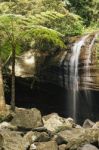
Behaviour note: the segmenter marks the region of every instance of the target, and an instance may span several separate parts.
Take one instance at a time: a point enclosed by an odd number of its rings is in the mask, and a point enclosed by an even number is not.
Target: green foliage
[[[69,4],[69,7],[70,11],[71,11],[81,16],[83,19],[86,25],[88,26],[92,23],[90,22],[94,22],[94,23],[99,21],[98,19],[99,17],[99,0],[85,0],[87,1],[83,0],[74,0],[76,1],[72,0],[69,0],[71,4],[70,6]]]
[[[63,39],[63,35],[56,31],[42,26],[33,26],[32,29],[31,28],[28,32],[27,30],[27,35],[25,41],[27,41],[27,43],[29,43],[31,48],[40,49],[38,50],[45,51],[53,52],[56,51],[58,49],[62,49],[66,48],[65,44],[64,43],[62,37]]]
[[[45,8],[46,9],[42,11],[47,11],[50,10],[48,11],[53,10],[61,13],[65,13],[64,4],[62,1],[63,0],[42,0],[42,3]]]
[[[66,1],[58,0],[36,0],[38,1],[32,0],[17,0],[9,1],[5,0],[7,1],[1,1],[0,4],[0,14],[1,12],[0,19],[0,56],[1,54],[4,61],[7,58],[11,51],[12,46],[11,44],[13,41],[16,46],[16,53],[18,54],[24,50],[28,50],[32,48],[35,48],[41,50],[56,51],[56,49],[62,49],[66,48],[66,47],[63,40],[63,36],[68,35],[78,35],[83,33],[83,29],[84,29],[82,18],[85,22],[86,25],[92,24],[92,20],[96,22],[97,22],[97,28],[98,26],[97,16],[98,14],[98,9],[99,5],[98,0],[93,0],[89,1],[79,0],[80,1],[74,0],[64,0]],[[69,9],[71,12],[67,10],[65,9]],[[73,14],[75,13],[79,15],[77,15]],[[93,10],[92,8],[93,5]]]
[[[0,44],[1,42],[0,47],[0,55],[2,58],[2,60],[6,60],[7,56],[8,57],[12,50],[12,46],[14,45],[15,46],[16,54],[20,54],[19,53],[21,49],[21,41],[20,41],[23,36],[25,33],[25,31],[26,23],[24,19],[26,19],[23,16],[19,15],[14,15],[11,14],[7,15],[0,15]]]
[[[20,15],[13,15],[11,14],[7,15],[0,15],[0,38],[1,43],[0,48],[0,55],[2,56],[2,60],[6,60],[7,58],[10,54],[12,50],[12,45],[15,44],[16,54],[18,54],[24,50],[28,50],[32,48],[33,48],[41,50],[48,51],[52,52],[57,50],[55,49],[64,49],[65,47],[65,45],[62,38],[63,36],[62,34],[56,31],[46,27],[38,25],[38,24],[36,25],[32,22],[30,18],[29,19]],[[62,14],[58,14],[61,16],[62,16]]]
[[[63,34],[70,35],[74,35],[81,34],[83,30],[83,27],[82,22],[80,17],[71,13],[68,12],[68,11],[64,14],[59,13],[54,11],[45,11],[47,12],[42,12],[39,14],[34,15],[36,16],[31,16],[30,19],[32,24],[39,25],[41,25],[55,30],[62,33]]]
[[[96,22],[95,24],[91,24],[89,27],[85,28],[84,32],[85,34],[89,33],[96,32],[99,30],[99,26]]]
[[[4,62],[9,56],[11,53],[12,48],[10,42],[9,44],[9,40],[5,41],[3,41],[5,42],[1,44],[0,49],[0,57],[2,57],[2,61]],[[19,43],[17,43],[16,46],[16,55],[19,55],[21,52],[21,47]]]
[[[11,36],[12,33],[12,31],[15,37],[14,38],[18,37],[17,36],[17,34],[19,34],[22,29],[22,32],[24,28],[26,24],[27,24],[26,19],[25,17],[21,15],[9,14],[4,14],[0,15],[0,28],[1,32],[5,32],[7,35]]]
[[[68,12],[64,7],[66,5],[61,1],[63,0],[40,0],[36,1],[32,0],[13,0],[15,1],[7,2],[1,2],[0,7],[0,12],[3,13],[9,14],[9,13],[25,15],[27,18],[29,24],[30,26],[30,22],[33,25],[42,25],[42,26],[50,28],[62,33],[63,34],[74,35],[81,34],[83,28],[81,18],[76,15],[73,14]],[[66,4],[68,4],[68,1],[66,0]]]
[[[52,10],[53,10],[64,13],[65,12],[64,5],[61,0],[13,0],[15,1],[7,2],[1,2],[0,7],[0,13],[8,13],[6,14],[11,13],[24,15],[28,15],[26,16],[37,14],[43,11]]]

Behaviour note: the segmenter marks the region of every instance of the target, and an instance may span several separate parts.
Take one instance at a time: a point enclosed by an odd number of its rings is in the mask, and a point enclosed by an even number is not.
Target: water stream
[[[69,90],[70,95],[69,96],[69,101],[73,104],[69,104],[72,105],[71,112],[70,116],[74,118],[75,122],[77,119],[77,101],[79,98],[79,74],[78,70],[79,64],[79,59],[82,47],[85,45],[86,39],[90,36],[88,35],[85,36],[80,39],[80,40],[75,43],[74,44],[74,45],[71,50],[71,55],[69,63],[69,68],[70,66],[69,73],[69,88],[70,92]],[[85,74],[84,81],[85,79],[84,83],[85,93],[86,99],[89,104],[91,110],[91,94],[88,92],[86,83],[88,82],[88,83],[92,82],[92,80],[90,72],[91,57],[92,51],[93,46],[97,36],[97,33],[93,38],[87,49],[85,49],[86,51],[87,56],[84,69],[85,69]]]
[[[72,112],[71,116],[75,119],[76,122],[76,113],[77,107],[76,109],[77,105],[77,98],[79,90],[79,78],[78,71],[79,59],[80,53],[82,46],[84,46],[85,41],[88,36],[89,35],[83,37],[83,38],[76,42],[72,48],[72,54],[70,60],[70,69],[69,86],[71,91],[71,95],[70,96],[72,100]]]

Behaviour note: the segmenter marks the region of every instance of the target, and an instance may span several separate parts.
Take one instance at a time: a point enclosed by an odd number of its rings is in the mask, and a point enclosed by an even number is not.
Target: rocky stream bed
[[[7,106],[9,114],[8,112],[6,116],[7,117],[2,117],[0,121],[1,121],[0,126],[0,150],[98,150],[99,148],[99,123],[98,121],[95,123],[88,119],[86,119],[82,126],[76,124],[72,118],[64,118],[60,117],[57,113],[53,113],[45,116],[42,116],[39,110],[35,108],[30,109],[20,108],[16,107],[15,113],[11,113],[9,110],[9,106]]]

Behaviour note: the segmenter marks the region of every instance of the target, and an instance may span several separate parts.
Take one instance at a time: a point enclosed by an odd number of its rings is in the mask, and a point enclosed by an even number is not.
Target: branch
[[[12,54],[12,52],[11,52],[4,64],[3,63],[2,67],[6,67],[5,66],[10,59]]]

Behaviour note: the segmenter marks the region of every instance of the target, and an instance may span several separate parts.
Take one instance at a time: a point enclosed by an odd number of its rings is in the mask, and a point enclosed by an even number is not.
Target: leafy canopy
[[[63,34],[70,35],[74,35],[81,34],[83,30],[83,25],[82,21],[80,17],[72,13],[69,13],[68,11],[64,14],[59,13],[55,11],[45,11],[47,12],[42,12],[39,14],[33,15],[35,16],[30,16],[31,23],[37,25],[42,25],[42,26],[50,28],[55,30]]]
[[[93,22],[94,22],[94,24],[98,22],[99,22],[99,0],[69,0],[70,3],[69,8],[71,12],[72,10],[72,12],[77,14],[81,16],[83,19],[85,24],[88,26]]]
[[[68,0],[64,3],[64,1],[60,0],[36,0],[38,1],[32,0],[15,0],[11,1],[5,0],[7,1],[0,1],[0,44],[0,54],[4,61],[11,51],[13,43],[16,47],[16,53],[18,54],[23,51],[32,48],[43,50],[54,51],[57,49],[62,49],[66,48],[63,38],[64,35],[74,35],[81,34],[83,31],[83,25],[82,21],[80,17],[66,10],[64,6],[70,4]]]
[[[4,15],[0,15],[0,44],[1,42],[0,47],[0,56],[1,56],[3,60],[5,60],[11,52],[12,48],[12,45],[14,45],[16,49],[16,54],[20,53],[20,47],[21,43],[20,42],[22,41],[20,41],[24,34],[25,34],[26,22],[24,17],[20,15],[8,14]]]
[[[62,49],[61,50],[65,48],[66,48],[66,47],[63,41],[63,35],[56,31],[42,26],[32,26],[31,29],[30,28],[27,32],[27,36],[25,40],[26,42],[26,39],[28,44],[29,42],[30,47],[33,48],[38,49],[42,51],[45,51],[52,52],[52,53],[58,49]]]

